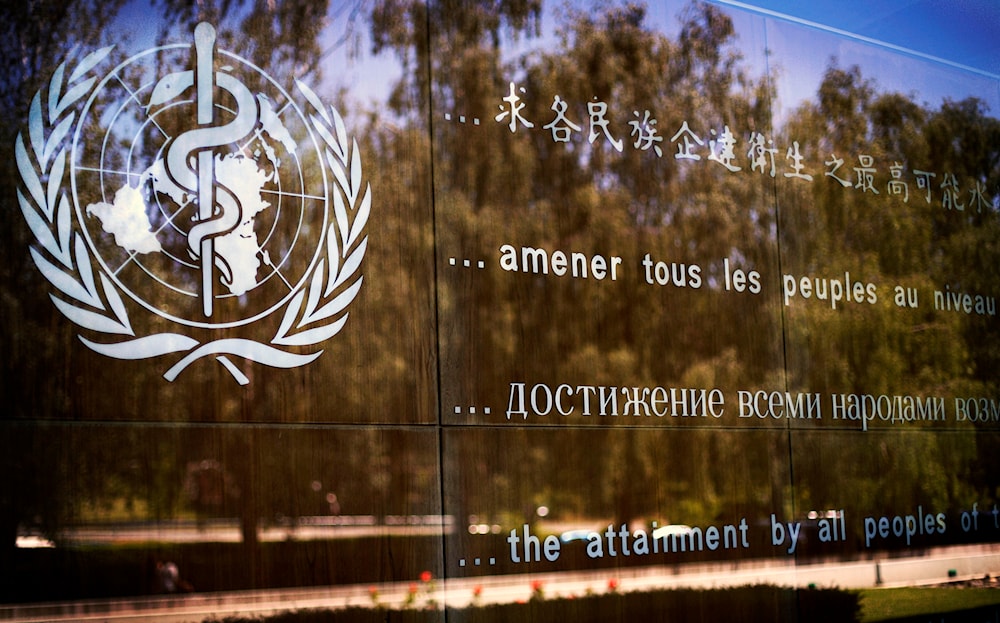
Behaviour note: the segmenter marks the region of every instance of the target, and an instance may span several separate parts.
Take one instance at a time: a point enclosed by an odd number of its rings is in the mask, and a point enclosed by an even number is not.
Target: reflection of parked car
[[[689,525],[673,524],[656,528],[652,534],[653,538],[657,539],[670,536],[677,536],[690,534],[693,530]]]

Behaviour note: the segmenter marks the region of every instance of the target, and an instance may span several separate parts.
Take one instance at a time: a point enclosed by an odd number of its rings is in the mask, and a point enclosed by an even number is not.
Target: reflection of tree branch
[[[25,110],[28,97],[37,90],[48,77],[52,68],[67,57],[75,47],[98,49],[109,38],[108,25],[116,18],[125,0],[46,0],[38,2],[8,2],[0,4],[0,86],[0,104],[8,111]],[[19,119],[18,115],[4,117],[4,125]],[[5,127],[4,137],[13,137],[13,129]]]
[[[367,0],[357,0],[350,4],[341,5],[331,15],[331,22],[338,22],[344,14],[348,13],[343,34],[314,57],[314,61],[307,66],[302,73],[296,76],[301,79],[310,78],[313,82],[318,80],[319,67],[330,55],[355,37],[357,21],[367,3]]]
[[[197,23],[206,21],[215,25],[219,33],[218,41],[221,47],[266,68],[271,75],[318,78],[324,59],[352,38],[355,32],[354,25],[363,8],[363,0],[336,4],[336,8],[330,11],[328,0],[287,0],[280,3],[258,0],[249,3],[244,0],[207,0],[194,4],[184,0],[153,0],[169,18],[159,23],[158,42],[164,44],[177,40],[178,32],[191,32]],[[348,22],[344,35],[326,49],[321,49],[319,44],[323,30],[331,23],[337,21],[346,13]]]

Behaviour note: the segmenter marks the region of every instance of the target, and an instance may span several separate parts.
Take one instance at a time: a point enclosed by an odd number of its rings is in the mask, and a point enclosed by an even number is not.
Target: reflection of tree
[[[433,58],[428,88],[433,116],[438,247],[445,253],[460,252],[493,260],[501,243],[625,256],[627,276],[614,283],[486,272],[476,276],[476,285],[444,273],[441,293],[443,374],[446,391],[505,399],[510,380],[574,384],[737,388],[780,379],[781,369],[776,310],[763,296],[723,302],[716,286],[648,286],[638,263],[645,251],[668,263],[702,266],[705,281],[721,282],[721,262],[738,248],[742,262],[761,269],[773,264],[773,220],[763,179],[724,175],[722,167],[689,166],[672,158],[671,135],[686,122],[707,133],[708,128],[745,127],[747,118],[766,125],[769,93],[765,82],[742,71],[731,21],[712,6],[693,5],[684,15],[679,37],[673,41],[649,26],[644,7],[631,5],[569,12],[556,29],[556,42],[506,65],[494,43],[495,37],[515,38],[504,29],[521,23],[518,15],[484,15],[481,7],[470,16],[431,20],[431,49],[462,51]],[[608,512],[625,520],[650,514],[659,506],[649,490],[661,475],[643,435],[616,435],[592,450],[594,485],[570,501],[577,486],[551,487],[572,509]],[[671,481],[665,499],[690,502],[693,517],[712,517],[722,509],[709,492],[723,488],[724,474],[709,468],[700,488]],[[529,440],[533,447],[516,469],[558,478],[552,466],[563,445],[577,443],[575,431]],[[525,108],[520,113],[537,127],[514,132],[491,119],[512,81]],[[665,156],[634,148],[628,125],[634,113],[654,115]],[[598,100],[608,106],[612,137],[628,144],[620,153],[608,140],[588,141],[588,104]],[[555,98],[567,104],[566,115],[583,129],[566,142],[556,142],[542,126],[552,119]],[[692,450],[694,463],[725,465],[739,449],[709,442]],[[487,115],[478,129],[436,121],[448,112]],[[518,490],[516,508],[530,503],[523,478],[496,474]],[[473,484],[459,496],[471,512],[484,512]],[[410,38],[385,36],[384,41],[413,56]],[[492,25],[495,31],[458,28],[464,23]],[[474,372],[488,360],[490,369]],[[471,447],[467,459],[476,464]]]
[[[783,507],[790,474],[779,453],[787,450],[783,432],[698,430],[656,430],[563,429],[495,430],[474,429],[453,434],[445,441],[446,511],[455,514],[460,522],[471,514],[489,521],[535,522],[534,509],[546,505],[556,519],[578,521],[582,526],[600,520],[630,523],[637,520],[704,525],[719,520],[762,517]],[[484,454],[482,447],[501,446],[504,452]]]
[[[219,45],[267,69],[274,76],[288,75],[319,82],[319,75],[304,75],[316,71],[315,60],[324,54],[320,41],[320,35],[327,22],[329,4],[328,0],[284,0],[280,3],[240,0],[210,0],[205,2],[191,3],[184,0],[162,0],[158,3],[166,19],[159,20],[160,28],[159,38],[163,41],[175,41],[178,35],[187,36],[198,22],[206,21],[220,26]],[[340,12],[350,10],[352,15],[357,9],[357,2],[342,3]]]
[[[74,435],[34,424],[39,420],[94,419],[186,422],[398,420],[413,421],[429,418],[429,389],[421,390],[433,357],[406,352],[414,338],[413,327],[397,323],[408,303],[393,296],[410,296],[408,315],[418,327],[428,327],[428,295],[414,292],[426,282],[417,267],[408,272],[394,270],[418,236],[419,221],[390,214],[376,223],[377,237],[398,236],[404,252],[382,246],[371,253],[379,257],[373,288],[363,290],[384,311],[369,317],[370,326],[392,327],[367,331],[380,337],[363,344],[365,335],[347,338],[315,366],[283,375],[270,370],[250,370],[261,389],[242,392],[218,366],[192,366],[176,384],[166,383],[157,370],[140,370],[78,350],[77,331],[54,309],[27,251],[31,238],[13,192],[4,195],[2,260],[4,317],[14,324],[2,333],[4,356],[3,421],[25,420],[4,437],[3,465],[10,474],[25,469],[31,478],[5,480],[0,489],[3,547],[13,546],[18,525],[40,525],[49,535],[58,536],[61,527],[84,516],[94,518],[118,502],[137,507],[136,518],[167,519],[195,511],[241,518],[249,548],[256,544],[258,523],[271,513],[316,512],[315,505],[302,504],[302,485],[289,487],[267,475],[283,473],[295,482],[310,482],[312,471],[300,463],[286,464],[297,452],[268,454],[267,436],[213,435],[196,430],[162,443],[126,425],[114,429],[123,439],[97,434]],[[152,20],[170,29],[160,33],[162,42],[189,41],[195,23],[208,18],[219,27],[219,46],[250,59],[290,87],[294,76],[319,81],[319,71],[309,64],[346,42],[338,41],[324,51],[317,40],[328,12],[326,2],[160,4],[157,9],[137,10],[124,19]],[[12,114],[4,117],[3,144],[11,146],[27,115],[28,99],[37,91],[46,110],[49,77],[66,57],[70,70],[80,57],[69,54],[75,43],[83,50],[97,49],[116,34],[108,30],[120,4],[83,2],[3,6],[4,26],[11,31],[5,40],[3,98]],[[331,464],[362,476],[342,480],[340,497],[352,512],[392,513],[400,505],[425,509],[428,497],[403,492],[410,475],[388,461],[377,430],[373,439],[358,442],[364,449],[350,466],[335,461]],[[207,462],[223,470],[232,487],[216,504],[194,505],[181,494],[187,464]],[[374,386],[390,388],[375,398],[364,394],[369,384],[344,380],[363,369]],[[18,187],[18,173],[11,158],[4,158],[3,178],[10,189]],[[402,448],[396,454],[428,463],[421,448]],[[374,363],[343,364],[357,359],[359,352]],[[109,62],[130,51],[123,43]],[[121,372],[128,367],[130,382],[122,382]],[[370,166],[365,177],[373,177],[378,165]],[[161,67],[163,73],[189,67]],[[417,356],[422,366],[408,365]],[[340,379],[333,385],[319,379]]]
[[[830,183],[783,189],[783,252],[791,272],[803,275],[834,275],[846,271],[889,288],[896,283],[921,292],[920,310],[903,313],[892,305],[892,297],[883,293],[880,306],[855,313],[837,314],[791,311],[793,321],[803,312],[803,322],[793,322],[791,331],[808,330],[808,348],[793,349],[792,384],[817,390],[946,394],[963,386],[968,349],[991,348],[992,340],[963,338],[963,319],[933,312],[932,290],[949,285],[959,290],[969,289],[988,264],[960,249],[970,242],[969,236],[989,240],[996,221],[994,212],[961,214],[940,208],[938,183],[933,187],[937,210],[926,205],[914,183],[908,205],[896,197],[848,191]],[[946,102],[940,111],[925,110],[898,94],[879,95],[856,71],[832,67],[821,85],[818,104],[805,106],[786,126],[787,140],[798,139],[814,154],[833,154],[852,160],[862,153],[909,170],[952,171],[962,179],[992,183],[981,176],[997,174],[989,165],[991,147],[968,140],[968,133],[983,138],[995,132],[996,121],[988,118],[974,101],[957,106]],[[959,129],[954,122],[956,109],[967,111]],[[972,378],[990,379],[982,368]],[[887,179],[877,180],[884,192]],[[941,131],[948,118],[952,127]],[[972,248],[989,249],[980,242]],[[854,345],[849,352],[839,345]],[[899,383],[916,381],[904,388]]]
[[[872,155],[884,168],[876,183],[883,195],[841,189],[837,184],[787,185],[778,193],[782,214],[782,248],[785,270],[798,275],[838,275],[848,271],[855,277],[880,284],[879,304],[833,313],[818,306],[797,306],[786,311],[790,387],[830,393],[862,393],[944,398],[953,419],[952,396],[996,396],[995,356],[997,337],[995,318],[934,310],[934,290],[995,294],[996,241],[999,224],[994,198],[985,210],[943,208],[941,179],[950,173],[963,183],[961,202],[966,202],[974,184],[995,189],[1000,178],[996,138],[1000,125],[979,100],[945,101],[939,109],[922,106],[902,94],[881,92],[855,68],[829,67],[815,103],[806,104],[791,117],[784,130],[788,141],[799,140],[805,149],[824,159],[835,153],[852,166],[860,154]],[[997,482],[970,466],[993,460],[995,432],[927,433],[939,424],[903,424],[917,430],[903,438],[891,436],[875,448],[855,436],[819,435],[797,447],[803,457],[828,456],[816,465],[805,463],[796,470],[809,485],[799,500],[823,506],[850,495],[862,509],[889,510],[922,503],[939,508],[957,507],[979,494],[993,500]],[[886,194],[890,165],[907,172],[924,169],[938,176],[930,190],[921,189],[909,178],[909,202]],[[897,284],[919,295],[919,309],[899,309],[894,303],[892,289]],[[833,471],[851,475],[841,482],[826,475],[827,459],[840,466]],[[930,204],[923,198],[927,191],[934,196]]]
[[[426,2],[422,0],[381,0],[373,5],[371,12],[373,51],[393,50],[403,64],[404,77],[396,87],[389,103],[396,114],[406,114],[409,122],[424,129],[431,118],[428,104],[446,110],[460,101],[479,110],[492,109],[496,90],[503,79],[500,70],[501,43],[508,36],[529,36],[537,33],[541,10],[541,0],[518,0],[500,3],[455,2],[450,0]]]
[[[976,102],[946,103],[937,111],[900,94],[882,93],[856,69],[829,68],[815,99],[773,130],[768,126],[770,93],[764,80],[747,76],[735,47],[733,25],[721,11],[696,4],[686,11],[677,41],[650,29],[642,7],[602,7],[600,11],[569,13],[557,27],[557,42],[506,64],[495,44],[517,20],[512,14],[485,15],[482,8],[455,18],[430,19],[430,32],[376,26],[380,42],[412,60],[421,58],[414,41],[428,39],[433,49],[462,51],[429,59],[432,83],[422,76],[401,86],[429,99],[434,126],[438,247],[493,259],[500,243],[618,253],[651,251],[669,261],[702,265],[708,279],[720,280],[720,258],[735,257],[764,272],[769,296],[722,301],[715,288],[657,290],[631,278],[611,286],[532,276],[483,274],[475,282],[441,273],[442,349],[445,392],[506,398],[510,381],[572,384],[787,389],[822,394],[828,409],[833,392],[920,396],[987,395],[996,388],[991,365],[996,349],[991,321],[933,312],[933,288],[990,291],[995,212],[958,214],[921,208],[915,197],[906,205],[885,192],[891,164],[940,171],[996,189],[996,124]],[[654,499],[669,499],[671,508],[687,505],[693,518],[711,518],[731,503],[781,510],[788,490],[787,447],[779,438],[767,442],[772,470],[759,470],[763,489],[742,502],[724,484],[746,448],[743,444],[654,445],[652,432],[587,441],[579,431],[563,430],[559,435],[526,437],[527,447],[506,467],[486,467],[476,455],[477,442],[458,446],[455,466],[468,465],[473,478],[455,477],[455,501],[464,512],[482,513],[507,497],[511,513],[549,496],[560,498],[570,513],[599,512],[635,518],[661,508]],[[586,128],[564,144],[538,129],[551,118],[554,97],[569,104],[568,117],[586,126],[586,103],[599,99],[618,115],[652,110],[666,138],[686,121],[703,132],[730,126],[743,140],[759,131],[781,146],[796,140],[815,168],[813,183],[774,180],[746,170],[733,176],[628,147],[619,154],[606,141],[586,142]],[[968,437],[959,437],[946,453],[937,435],[921,435],[907,452],[887,444],[885,469],[855,475],[862,507],[925,498],[956,506],[967,493]],[[799,305],[784,309],[786,343],[779,340],[780,271],[802,275],[851,275],[880,286],[880,304],[835,310]],[[843,157],[850,177],[861,153],[880,164],[879,196],[842,188],[823,176],[822,162],[833,154]],[[444,113],[495,112],[511,81],[534,129],[511,130],[487,116],[479,129],[440,120]],[[654,496],[656,446],[703,467]],[[837,474],[839,464],[869,465],[864,444],[830,436],[831,462],[820,473]],[[895,284],[921,291],[920,310],[897,309],[889,293]],[[802,492],[799,503],[834,504],[846,494],[828,477],[836,493]],[[585,460],[569,461],[564,448],[579,443],[592,450]],[[492,494],[477,485],[484,476],[495,482]],[[562,482],[560,473],[592,475],[588,478]],[[780,209],[780,228],[771,207],[775,198]]]
[[[26,479],[4,477],[0,490],[0,550],[13,546],[19,521],[37,515],[50,524],[58,523],[60,499],[66,499],[58,476],[48,477],[64,458],[59,449],[48,445],[42,432],[26,427],[5,428],[12,419],[46,416],[66,411],[68,390],[66,375],[46,368],[42,361],[55,354],[70,333],[56,318],[48,298],[35,293],[31,273],[35,270],[26,251],[30,235],[24,224],[13,190],[7,191],[0,202],[0,229],[4,237],[0,249],[0,315],[17,326],[8,326],[0,335],[0,351],[4,352],[0,390],[0,416],[4,448],[0,465],[6,474],[26,473]],[[106,37],[105,29],[124,3],[80,1],[69,6],[66,2],[4,3],[0,10],[0,104],[6,112],[0,119],[0,139],[8,155],[33,93],[48,79],[53,68],[78,44],[97,49]],[[0,158],[0,179],[7,190],[17,187],[17,172],[12,156]]]

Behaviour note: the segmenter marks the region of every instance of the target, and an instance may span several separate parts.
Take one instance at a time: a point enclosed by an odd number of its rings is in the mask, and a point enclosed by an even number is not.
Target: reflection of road
[[[539,582],[547,598],[576,596],[606,592],[612,579],[620,592],[686,587],[710,588],[758,584],[852,588],[930,584],[981,577],[1000,572],[1000,545],[939,548],[917,557],[795,566],[791,561],[750,561],[633,568],[628,569],[462,578],[417,585],[419,591],[415,605],[422,606],[430,599],[454,607],[468,606],[478,591],[478,604],[527,600]],[[375,602],[367,584],[335,587],[252,591],[121,600],[108,600],[0,607],[0,619],[28,622],[55,621],[93,621],[179,623],[231,616],[266,616],[290,610],[333,609],[354,606],[371,607]],[[403,607],[413,582],[378,585],[377,603],[387,607]]]
[[[366,515],[303,517],[260,527],[259,534],[261,542],[324,540],[380,536],[413,536],[450,534],[453,528],[451,517],[436,515],[400,515],[378,518]],[[242,541],[241,527],[236,519],[198,522],[185,521],[154,523],[118,524],[106,526],[81,526],[63,530],[61,537],[65,542],[73,544],[114,544],[159,542],[178,543],[237,543]]]

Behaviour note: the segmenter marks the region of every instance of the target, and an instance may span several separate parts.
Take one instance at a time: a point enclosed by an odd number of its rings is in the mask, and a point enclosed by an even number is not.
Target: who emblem
[[[241,385],[250,382],[233,357],[284,369],[308,364],[322,353],[320,345],[344,327],[348,306],[360,291],[372,194],[363,176],[357,142],[348,139],[342,118],[306,85],[296,80],[297,100],[256,65],[218,48],[214,27],[204,22],[196,26],[192,42],[158,47],[130,57],[102,75],[96,70],[110,58],[113,46],[92,53],[73,65],[64,62],[31,101],[27,131],[16,138],[15,155],[21,181],[16,197],[36,243],[29,250],[36,266],[51,286],[50,297],[61,313],[88,333],[79,337],[92,350],[113,358],[135,360],[169,355],[175,360],[163,376],[171,382],[192,363],[208,356],[217,359]]]

